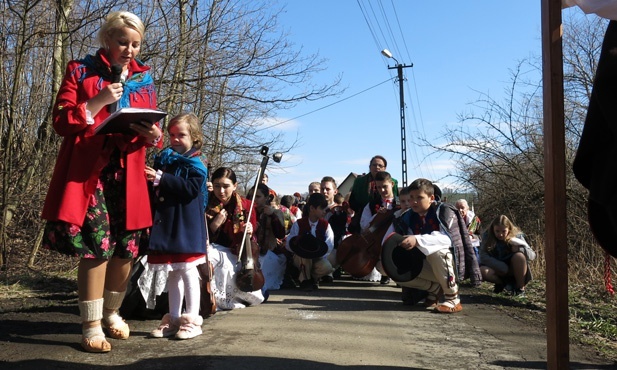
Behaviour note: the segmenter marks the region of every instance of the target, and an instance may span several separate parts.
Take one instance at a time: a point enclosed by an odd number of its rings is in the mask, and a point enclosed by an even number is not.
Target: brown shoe
[[[446,301],[442,303],[437,305],[434,309],[435,312],[442,313],[454,313],[462,311],[462,306],[459,300],[455,301]]]

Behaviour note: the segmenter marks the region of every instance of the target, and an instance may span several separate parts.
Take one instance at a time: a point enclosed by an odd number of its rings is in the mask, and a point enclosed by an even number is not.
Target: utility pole
[[[396,65],[392,67],[388,66],[388,69],[397,69],[397,77],[399,85],[400,105],[400,113],[401,135],[402,176],[402,187],[407,187],[407,157],[406,138],[405,115],[404,90],[403,85],[404,79],[403,72],[403,68],[413,67],[413,63],[410,65],[406,65],[399,63],[397,59],[393,57],[391,53],[387,48],[381,51],[383,56],[394,59]]]

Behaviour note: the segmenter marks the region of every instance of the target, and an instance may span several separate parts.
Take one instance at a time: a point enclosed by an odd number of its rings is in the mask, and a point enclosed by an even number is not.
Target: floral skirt
[[[113,256],[128,259],[137,257],[140,238],[143,230],[126,231],[126,185],[124,170],[120,167],[119,152],[115,151],[108,165],[101,171],[95,191],[90,197],[89,204],[82,227],[63,221],[48,221],[45,227],[43,242],[43,248],[57,251],[61,253],[82,258],[103,259],[108,259]]]

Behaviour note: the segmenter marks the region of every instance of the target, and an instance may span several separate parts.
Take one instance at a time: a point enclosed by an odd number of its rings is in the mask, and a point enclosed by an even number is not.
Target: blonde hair
[[[188,127],[191,137],[193,144],[193,148],[198,149],[202,148],[203,142],[203,138],[202,129],[200,125],[198,117],[193,113],[183,113],[178,115],[171,119],[167,128],[168,132],[172,127],[177,125],[181,123],[186,123]]]
[[[504,239],[507,244],[511,238],[518,236],[517,235],[521,234],[521,230],[505,215],[498,215],[491,223],[487,231],[488,236],[483,241],[486,245],[486,251],[492,251],[495,247],[498,240],[494,233],[494,226],[500,226],[508,228],[508,233]]]
[[[104,23],[101,27],[98,34],[98,40],[101,46],[105,48],[107,47],[107,40],[112,37],[115,31],[122,29],[126,27],[133,29],[139,33],[143,43],[145,31],[145,26],[138,16],[127,11],[117,11],[109,14],[106,18]]]

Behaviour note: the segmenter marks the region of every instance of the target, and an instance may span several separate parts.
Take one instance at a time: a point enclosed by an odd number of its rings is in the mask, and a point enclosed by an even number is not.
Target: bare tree
[[[445,145],[426,144],[440,152],[449,154],[458,161],[455,176],[460,180],[460,184],[477,195],[476,209],[487,221],[500,214],[506,214],[528,234],[535,243],[542,244],[544,232],[544,197],[543,146],[540,62],[536,61],[520,61],[511,73],[511,83],[502,102],[480,93],[480,99],[471,104],[471,111],[459,115],[459,125],[449,127],[444,134]],[[568,225],[569,254],[576,261],[595,268],[602,265],[601,249],[593,247],[594,242],[587,223],[586,190],[576,181],[571,170],[571,166],[584,121],[606,22],[598,19],[579,18],[567,20],[564,24],[564,73],[566,126]],[[589,269],[576,269],[584,274],[588,274]]]
[[[166,9],[159,22],[151,24],[148,31],[157,40],[165,40],[147,50],[173,50],[178,52],[163,54],[159,53],[146,56],[155,71],[175,70],[172,74],[159,75],[160,85],[159,94],[165,99],[163,105],[170,111],[192,110],[202,117],[208,155],[215,167],[225,164],[233,167],[248,160],[244,153],[257,153],[261,145],[272,145],[283,151],[291,149],[283,146],[281,133],[274,130],[260,130],[261,123],[279,109],[292,106],[301,101],[318,99],[338,93],[336,80],[329,85],[315,86],[310,83],[311,76],[322,71],[325,61],[314,55],[304,55],[301,48],[296,48],[287,40],[287,36],[278,23],[279,9],[274,9],[266,3],[231,0],[214,0],[207,3],[207,9],[202,2],[183,2],[178,8]],[[298,93],[290,95],[288,86],[295,86]],[[176,35],[163,38],[159,35]],[[254,162],[260,158],[252,157]]]
[[[259,149],[264,144],[278,151],[290,151],[296,143],[283,143],[282,132],[264,129],[263,123],[272,117],[275,111],[306,100],[314,100],[338,94],[338,80],[317,87],[311,83],[311,78],[325,67],[325,61],[316,55],[310,55],[288,41],[286,32],[278,22],[279,8],[274,8],[267,2],[250,2],[235,0],[128,1],[56,0],[3,0],[0,11],[0,60],[2,64],[0,86],[0,152],[2,156],[0,190],[0,267],[7,264],[9,240],[37,246],[41,228],[40,211],[60,141],[51,128],[51,113],[55,96],[69,60],[82,58],[98,49],[97,32],[106,15],[116,9],[130,9],[145,22],[147,30],[140,58],[151,67],[157,88],[159,107],[174,115],[183,111],[194,111],[202,120],[203,131],[206,138],[204,148],[214,167],[224,165],[237,168],[241,179],[250,179],[252,167],[260,162]]]

